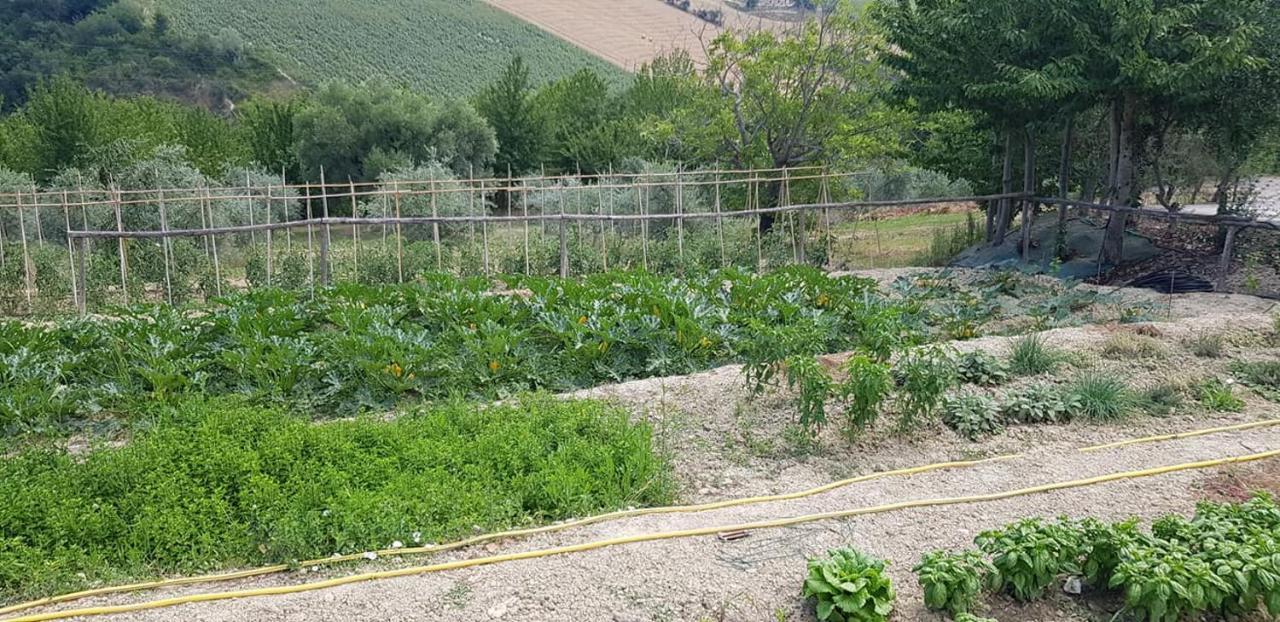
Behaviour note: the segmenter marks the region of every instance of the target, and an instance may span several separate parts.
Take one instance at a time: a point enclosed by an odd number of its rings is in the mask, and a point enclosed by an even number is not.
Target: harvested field
[[[634,70],[657,57],[676,49],[687,49],[696,62],[704,61],[703,42],[708,42],[723,29],[659,0],[488,0],[490,4],[529,22],[624,69]],[[766,27],[783,27],[779,22],[769,21],[737,11],[718,2],[699,3],[703,8],[724,10],[725,17],[724,28],[739,30]]]

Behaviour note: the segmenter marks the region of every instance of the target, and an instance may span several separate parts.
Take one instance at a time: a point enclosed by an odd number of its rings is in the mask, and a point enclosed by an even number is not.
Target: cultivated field
[[[723,29],[658,0],[488,0],[492,4],[622,68],[633,70],[661,55],[680,48],[687,49],[696,61],[704,60],[703,42],[708,42]],[[764,20],[735,10],[719,2],[696,3],[703,8],[723,10],[725,17],[724,28],[743,29],[779,26],[778,22]]]
[[[302,3],[279,0],[158,0],[159,7],[172,17],[176,28],[185,32],[222,38],[238,34],[247,46],[264,53],[286,75],[304,82],[344,81],[358,83],[378,77],[437,96],[463,96],[474,93],[494,79],[516,51],[522,54],[537,83],[557,78],[587,67],[620,80],[623,75],[608,64],[527,23],[476,0],[318,0]]]

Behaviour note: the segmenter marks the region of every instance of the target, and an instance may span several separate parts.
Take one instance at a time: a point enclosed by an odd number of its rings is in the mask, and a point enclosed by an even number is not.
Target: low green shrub
[[[1080,409],[1080,404],[1074,396],[1048,384],[1035,384],[1007,391],[1000,402],[1001,413],[1006,421],[1028,424],[1059,423],[1069,421]]]
[[[1243,384],[1252,388],[1272,400],[1280,401],[1280,360],[1267,361],[1245,362],[1237,361],[1230,366],[1231,374]]]
[[[892,391],[894,383],[889,366],[864,355],[855,355],[843,366],[848,378],[837,388],[841,399],[845,404],[846,433],[851,436],[875,423],[879,416],[882,405]]]
[[[945,425],[968,440],[975,441],[984,436],[999,433],[1002,428],[999,408],[993,400],[982,396],[970,395],[945,398],[942,409],[943,413],[942,419]]]
[[[981,386],[996,386],[1008,382],[1009,378],[1008,371],[1003,363],[994,357],[980,350],[975,350],[963,354],[959,356],[956,363],[958,377],[961,382]]]
[[[486,530],[553,521],[627,506],[671,503],[674,494],[666,463],[653,452],[650,427],[630,421],[625,411],[596,402],[530,397],[484,408],[457,402],[409,412],[392,421],[357,419],[318,425],[280,411],[245,405],[236,400],[193,401],[153,412],[154,424],[121,447],[99,449],[78,457],[45,448],[23,451],[0,462],[0,602],[137,576],[203,572],[218,568],[275,563],[386,548],[393,543],[441,542]]]
[[[893,375],[898,386],[899,430],[910,430],[934,416],[941,405],[946,391],[956,384],[956,369],[952,357],[943,349],[931,346],[910,350],[902,356],[893,367]]]
[[[1069,391],[1070,398],[1078,405],[1079,416],[1099,421],[1107,421],[1119,419],[1130,413],[1136,402],[1134,394],[1122,380],[1110,375],[1095,372],[1081,375],[1071,385]]]
[[[981,551],[991,556],[986,590],[1006,590],[1020,602],[1039,598],[1063,574],[1082,575],[1092,588],[1103,592],[1113,590],[1125,600],[1125,611],[1141,622],[1174,622],[1184,620],[1249,618],[1263,610],[1272,618],[1280,614],[1280,509],[1270,497],[1259,496],[1240,504],[1199,503],[1191,520],[1173,514],[1155,520],[1148,534],[1140,529],[1136,519],[1110,524],[1093,519],[1047,523],[1038,519],[1027,519],[980,535],[974,540]],[[950,606],[951,589],[958,589],[965,609],[971,608],[976,596],[969,590],[987,562],[983,559],[935,552],[917,567],[928,607],[942,609]],[[976,619],[956,612],[954,620]]]
[[[981,533],[975,541],[980,550],[991,556],[992,563],[998,573],[1000,589],[1006,590],[1016,599],[1024,602],[1040,598],[1060,574],[1079,571],[1077,559],[1080,547],[1080,534],[1071,524],[1063,522],[1048,523],[1038,519],[1027,519],[1002,528]]]
[[[1244,409],[1244,402],[1233,393],[1232,386],[1217,378],[1210,378],[1199,384],[1197,390],[1200,404],[1209,411],[1216,412],[1238,412]]]
[[[1045,339],[1040,334],[1033,334],[1018,339],[1013,342],[1008,366],[1011,373],[1022,376],[1032,376],[1052,372],[1064,361],[1064,353],[1048,345]]]
[[[1187,350],[1191,351],[1195,356],[1203,358],[1222,358],[1225,346],[1225,338],[1221,333],[1213,332],[1199,332],[1194,335],[1185,339],[1183,343]]]
[[[923,590],[926,607],[932,610],[946,612],[954,616],[971,611],[978,599],[983,588],[998,581],[995,567],[979,552],[952,553],[944,551],[935,551],[924,555],[920,563],[911,570],[917,574],[919,583]]]
[[[1167,416],[1173,413],[1183,402],[1183,388],[1174,382],[1161,382],[1142,389],[1135,395],[1138,406],[1148,414],[1155,416]]]
[[[833,383],[831,378],[813,355],[793,355],[784,360],[784,374],[788,389],[795,393],[800,425],[813,436],[828,422],[826,413],[828,397],[833,391]]]
[[[817,619],[823,622],[885,622],[893,609],[895,594],[883,561],[848,548],[829,551],[828,556],[810,559],[808,563],[808,574],[802,589],[803,598],[815,598]]]

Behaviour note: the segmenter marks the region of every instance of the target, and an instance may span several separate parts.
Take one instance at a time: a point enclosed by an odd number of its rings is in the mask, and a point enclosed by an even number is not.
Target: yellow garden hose
[[[636,543],[712,535],[726,532],[771,529],[813,522],[918,508],[989,502],[1023,496],[1095,485],[1122,480],[1150,477],[1175,472],[1216,467],[1266,459],[1280,455],[1280,449],[1267,452],[1132,471],[1031,487],[1006,492],[960,497],[909,501],[877,506],[748,523],[644,534],[560,547],[399,569],[360,574],[303,584],[213,593],[196,594],[131,604],[85,608],[13,618],[7,622],[38,622],[79,617],[125,613],[193,603],[272,595],[292,594],[375,580],[425,574],[513,561],[541,558]]]
[[[1280,425],[1280,419],[1266,420],[1179,433],[1145,437],[1082,448],[1078,451],[1085,452],[1091,452],[1128,446],[1145,443],[1169,441],[1227,432],[1238,431]]]
[[[743,498],[693,505],[657,507],[613,512],[545,526],[485,534],[446,544],[372,551],[375,557],[388,557],[445,552],[492,541],[547,533],[609,521],[646,515],[699,512],[738,506],[800,499],[871,480],[900,476],[906,476],[940,470],[964,468],[1020,458],[1021,454],[1011,454],[982,460],[948,462],[869,474],[835,482],[807,490],[784,494]],[[0,615],[92,597],[170,587],[244,579],[287,571],[293,568],[305,568],[367,559],[367,552],[302,561],[292,564],[279,564],[223,573],[158,580],[98,588],[33,600],[0,608]],[[1166,435],[1150,436],[1083,448],[1077,451],[1090,452],[1126,446],[1279,425],[1280,419],[1269,420]]]

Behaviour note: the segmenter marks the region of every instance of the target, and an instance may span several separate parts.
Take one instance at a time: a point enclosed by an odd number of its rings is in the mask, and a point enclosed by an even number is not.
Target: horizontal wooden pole
[[[195,237],[322,226],[428,225],[433,224],[537,222],[552,221],[580,221],[585,222],[644,221],[684,219],[706,219],[743,217],[794,212],[830,210],[834,211],[970,203],[1008,198],[1025,198],[1023,193],[1004,194],[941,199],[937,198],[910,200],[822,203],[731,211],[697,213],[603,214],[565,213],[498,216],[442,216],[370,218],[342,217],[317,218],[273,223],[196,229],[174,229],[166,231],[69,231],[70,238],[100,238],[104,239],[133,238],[138,239],[176,237]]]

